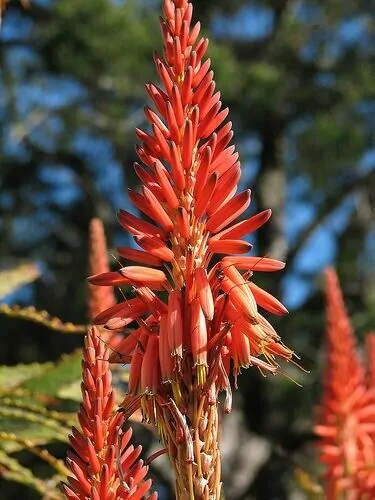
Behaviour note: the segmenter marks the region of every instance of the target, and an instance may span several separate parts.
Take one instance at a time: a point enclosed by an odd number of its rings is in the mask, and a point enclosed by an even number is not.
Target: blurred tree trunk
[[[268,254],[274,258],[282,260],[285,258],[287,251],[287,243],[285,234],[284,219],[285,204],[286,198],[286,170],[284,166],[283,149],[283,140],[282,129],[271,125],[262,136],[262,151],[260,157],[260,168],[256,183],[255,196],[256,205],[259,211],[269,208],[272,208],[272,217],[269,223],[267,224],[257,232],[258,253],[262,256]]]

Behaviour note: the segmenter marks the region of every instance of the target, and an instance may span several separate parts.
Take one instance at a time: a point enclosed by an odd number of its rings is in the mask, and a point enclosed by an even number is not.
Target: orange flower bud
[[[251,360],[250,343],[247,337],[243,333],[237,324],[234,324],[231,330],[232,341],[230,349],[234,364],[234,370],[235,378],[240,372],[241,367],[246,368],[251,364]]]
[[[218,172],[222,177],[230,168],[239,166],[239,162],[237,161],[239,157],[238,153],[235,152],[235,146],[230,146],[224,149],[220,149],[222,145],[218,142],[215,153],[215,157],[214,161],[210,164],[210,170],[214,170]]]
[[[179,233],[182,238],[188,239],[190,235],[189,217],[184,207],[179,207],[176,214],[176,225],[178,229]]]
[[[166,212],[153,193],[145,186],[143,186],[142,190],[145,198],[148,204],[148,207],[152,214],[152,219],[158,222],[166,231],[170,232],[173,228],[173,224],[170,218]]]
[[[184,122],[184,116],[182,104],[181,97],[178,87],[175,83],[171,90],[172,91],[167,93],[171,96],[171,99],[172,105],[176,119],[177,125],[181,128]]]
[[[140,331],[139,329],[132,331],[115,346],[115,350],[112,351],[109,357],[109,363],[117,363],[128,364],[131,360],[132,355],[137,345],[139,339]]]
[[[224,205],[216,212],[210,217],[208,221],[206,226],[208,231],[215,233],[218,232],[225,227],[231,222],[245,211],[248,207],[250,203],[250,189],[237,195]]]
[[[197,217],[200,218],[203,214],[212,196],[218,179],[218,175],[215,171],[209,178],[206,184],[200,193],[197,197],[196,205],[194,210]]]
[[[271,210],[265,210],[246,220],[239,222],[228,228],[214,235],[213,238],[218,239],[242,238],[244,236],[251,233],[263,225],[268,221],[271,216],[272,212]]]
[[[185,188],[186,181],[181,159],[180,151],[178,149],[176,143],[172,141],[170,145],[170,152],[172,172],[172,176],[177,187],[177,188],[181,190]]]
[[[280,301],[264,290],[259,287],[250,281],[249,286],[254,296],[257,303],[262,307],[271,313],[279,315],[288,314],[288,310],[285,307]]]
[[[121,273],[117,272],[104,272],[88,277],[87,280],[93,285],[107,286],[126,285],[130,284],[130,280],[124,277]]]
[[[203,186],[205,186],[209,175],[209,169],[212,158],[212,150],[210,146],[208,146],[199,154],[201,155],[199,163],[194,191],[194,195],[197,197]]]
[[[135,162],[133,165],[135,171],[137,175],[141,182],[148,185],[151,183],[155,183],[156,179],[154,175],[147,169],[140,165],[139,163]]]
[[[128,212],[123,210],[119,210],[117,217],[119,222],[124,229],[128,230],[131,234],[136,235],[146,235],[159,237],[164,240],[167,238],[167,233],[162,229],[154,225],[139,218]]]
[[[203,268],[196,268],[195,271],[195,276],[196,288],[201,306],[205,316],[208,320],[212,320],[214,315],[214,303],[211,288],[207,276],[206,270]]]
[[[163,261],[168,262],[172,261],[174,258],[174,254],[172,250],[166,246],[164,242],[156,237],[140,236],[135,236],[134,238],[138,245],[148,252],[157,257]]]
[[[149,309],[156,318],[163,314],[166,314],[167,310],[167,306],[150,288],[146,287],[137,287],[134,292],[142,301]]]
[[[181,292],[178,290],[174,290],[169,294],[168,307],[167,325],[168,335],[168,341],[171,355],[176,357],[182,358],[183,325],[183,320],[182,303]]]
[[[140,384],[140,377],[143,360],[143,353],[138,346],[133,354],[130,367],[129,374],[129,378],[128,389],[130,394],[135,395],[139,394],[141,389]]]
[[[179,201],[172,186],[168,177],[167,171],[160,161],[156,161],[154,165],[156,175],[162,190],[167,203],[170,208],[175,209],[179,206]]]
[[[164,272],[158,269],[151,268],[139,266],[128,266],[120,269],[119,271],[123,276],[127,278],[132,282],[137,283],[155,284],[162,285],[168,281]]]
[[[194,70],[193,68],[190,64],[186,69],[185,76],[180,89],[181,95],[181,99],[183,106],[187,106],[186,105],[191,103],[192,97],[192,85],[194,74]],[[188,41],[185,42],[188,43]]]
[[[141,371],[141,391],[151,395],[157,394],[158,388],[161,382],[160,366],[159,357],[159,335],[150,335],[145,351],[143,358],[142,366]]]
[[[195,143],[195,139],[193,125],[191,120],[187,120],[185,124],[183,142],[184,151],[186,151],[182,159],[183,167],[185,170],[189,170],[191,167],[192,160]]]
[[[128,189],[128,195],[133,205],[149,218],[155,220],[159,224],[161,223],[154,216],[154,212],[147,201],[144,195],[135,191]],[[162,192],[159,187],[159,193],[155,193],[155,189],[156,185],[151,184],[146,185],[150,192],[160,200],[163,200]],[[162,239],[167,239],[166,235],[166,237]],[[165,234],[167,235],[167,232]]]
[[[117,251],[120,256],[127,259],[149,265],[159,267],[163,264],[163,260],[147,252],[140,251],[140,250],[129,247],[117,247]]]
[[[129,320],[133,321],[133,319],[138,317],[149,310],[149,307],[142,302],[139,298],[135,298],[126,301],[115,305],[107,309],[98,315],[93,319],[94,324],[105,324],[109,320],[113,318],[119,318],[124,321]]]
[[[172,357],[171,350],[169,345],[168,334],[168,321],[167,314],[165,314],[160,318],[159,339],[159,356],[161,372],[162,380],[164,382],[171,382],[173,378],[174,366],[174,361]]]
[[[206,321],[200,303],[199,298],[195,298],[192,302],[190,306],[191,314],[191,346],[194,363],[194,365],[200,365],[207,366],[207,334]]]
[[[256,301],[252,293],[249,288],[248,284],[234,266],[224,267],[223,271],[227,278],[221,282],[221,286],[224,291],[229,294],[231,300],[239,312],[243,312],[251,321],[257,321],[257,316],[258,314]]]
[[[198,135],[202,138],[206,138],[210,136],[222,123],[225,120],[229,113],[229,109],[227,107],[220,112],[221,104],[220,100],[216,105],[215,104],[200,123],[198,129]]]
[[[180,133],[179,132],[179,128],[177,124],[175,115],[173,109],[172,104],[168,101],[166,104],[166,119],[170,132],[170,136],[174,143],[179,140]],[[174,159],[172,148],[170,148],[170,157]],[[178,189],[182,189],[181,184],[177,183],[176,184]],[[181,179],[184,179],[183,175],[183,171],[181,169]]]
[[[163,90],[162,90],[152,83],[149,83],[145,85],[146,90],[151,98],[155,104],[158,110],[161,114],[164,114],[166,109],[166,103],[168,99],[168,97]]]
[[[209,216],[216,212],[219,208],[232,198],[236,192],[238,183],[241,175],[241,170],[239,164],[235,164],[227,170],[224,174],[220,176],[214,193],[208,205],[207,209],[207,213]]]
[[[210,65],[210,61],[208,59],[200,69],[193,79],[193,86],[198,88],[194,93],[193,100],[193,104],[199,104],[208,88],[213,83],[213,79],[214,73],[212,70],[207,73],[208,69]]]
[[[151,124],[155,124],[167,139],[171,135],[169,134],[169,130],[162,121],[159,117],[149,106],[145,106],[144,109],[144,113],[147,119]]]
[[[225,239],[216,240],[210,239],[208,242],[208,250],[213,253],[232,254],[237,254],[246,253],[251,250],[252,246],[251,244],[245,241],[241,240],[223,240]]]
[[[144,356],[147,346],[150,335],[146,327],[141,327],[140,330],[139,340],[135,350],[132,357],[129,373],[129,380],[128,387],[129,393],[133,395],[137,395],[141,393],[141,373]]]
[[[271,272],[280,270],[285,267],[285,263],[277,260],[268,258],[252,257],[234,257],[231,256],[223,258],[223,267],[232,265],[239,269],[255,271],[262,272]]]

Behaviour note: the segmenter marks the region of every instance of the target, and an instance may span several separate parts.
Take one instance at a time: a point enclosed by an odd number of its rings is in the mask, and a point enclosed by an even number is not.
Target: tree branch
[[[354,194],[358,190],[365,189],[374,182],[375,176],[375,170],[373,170],[364,175],[347,176],[343,182],[333,191],[327,194],[325,198],[319,205],[315,219],[303,229],[296,244],[289,249],[286,258],[289,266],[292,267],[299,252],[304,246],[315,231],[334,210],[339,207],[346,197]]]

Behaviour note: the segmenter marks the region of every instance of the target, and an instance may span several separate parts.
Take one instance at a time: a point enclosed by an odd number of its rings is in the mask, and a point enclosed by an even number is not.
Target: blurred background
[[[194,19],[202,21],[204,34],[210,38],[209,52],[224,105],[228,105],[242,164],[242,188],[252,188],[251,214],[269,207],[274,211],[271,221],[251,239],[256,253],[287,261],[286,271],[257,279],[260,284],[283,299],[291,315],[273,323],[287,344],[297,352],[309,375],[287,366],[285,373],[304,387],[300,388],[286,377],[264,378],[255,370],[244,371],[234,401],[235,412],[224,420],[223,443],[225,493],[228,500],[309,498],[296,483],[296,463],[314,477],[320,472],[314,461],[314,438],[311,430],[315,404],[319,401],[324,317],[321,272],[330,263],[337,268],[357,335],[360,341],[375,323],[375,1],[371,0],[215,0],[195,0]],[[9,304],[32,305],[66,321],[83,324],[87,316],[88,224],[95,215],[104,221],[110,248],[129,243],[127,234],[120,230],[115,215],[118,208],[130,209],[126,189],[137,185],[132,166],[135,159],[135,128],[144,126],[143,106],[148,102],[143,84],[157,78],[151,55],[162,47],[158,19],[162,2],[153,0],[32,0],[28,5],[9,0],[1,25],[0,48],[0,270],[9,269],[25,261],[37,262],[40,278],[5,298]],[[82,336],[55,333],[42,326],[0,315],[0,365],[52,361],[82,345]],[[153,472],[162,500],[172,498],[167,469],[162,460]],[[1,499],[37,498],[27,489],[3,480],[0,485]],[[147,451],[153,436],[140,434]]]

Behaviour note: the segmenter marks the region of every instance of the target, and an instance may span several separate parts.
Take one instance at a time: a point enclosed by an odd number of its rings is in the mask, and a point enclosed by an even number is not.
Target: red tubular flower
[[[116,349],[131,363],[130,400],[123,403],[125,411],[134,409],[134,401],[137,396],[146,420],[155,423],[175,463],[178,495],[195,494],[197,498],[220,498],[219,454],[217,448],[217,399],[219,390],[230,391],[228,374],[232,364],[234,375],[253,364],[263,371],[277,372],[280,359],[291,360],[293,352],[281,343],[280,338],[259,311],[258,307],[276,314],[285,314],[287,310],[279,301],[252,283],[253,271],[279,271],[285,263],[266,258],[242,256],[251,249],[251,245],[241,239],[263,225],[272,213],[268,210],[236,223],[250,205],[250,189],[237,193],[240,171],[238,154],[230,143],[233,137],[232,124],[226,121],[229,109],[222,109],[220,93],[216,91],[210,59],[204,59],[209,40],[199,37],[200,23],[192,24],[192,4],[187,0],[164,0],[161,26],[164,44],[163,55],[156,54],[154,58],[161,85],[147,84],[146,89],[155,107],[145,107],[145,115],[150,127],[149,131],[136,130],[140,143],[136,148],[140,161],[134,167],[142,185],[140,192],[130,191],[130,198],[134,205],[153,222],[147,222],[128,212],[120,211],[118,218],[121,225],[130,232],[141,249],[119,248],[120,255],[141,265],[127,265],[115,273],[92,276],[91,283],[101,285],[131,285],[142,307],[132,299],[119,306],[108,309],[95,318],[95,324],[105,324],[107,328],[138,326]],[[203,450],[197,443],[194,449],[194,463],[189,466],[178,462],[187,450],[177,452],[176,447],[187,445],[190,434],[184,431],[186,426],[191,427],[195,443],[199,440],[206,443]],[[214,265],[211,261],[214,254],[228,254]],[[203,453],[211,457],[211,467],[203,470],[206,463]],[[210,423],[204,431],[199,423],[203,417]],[[172,430],[185,438],[170,436]],[[187,421],[181,427],[181,418]]]
[[[327,320],[326,349],[327,353],[324,380],[324,391],[315,432],[321,438],[318,445],[321,462],[326,465],[326,500],[333,500],[343,497],[354,500],[366,497],[360,496],[368,486],[369,471],[375,462],[375,450],[373,440],[375,429],[375,402],[374,391],[367,391],[365,373],[356,350],[356,342],[343,300],[337,276],[333,269],[327,269],[326,274]]]
[[[114,413],[115,405],[115,393],[112,387],[108,360],[109,354],[103,343],[99,338],[97,330],[93,327],[87,334],[83,351],[82,392],[83,399],[78,416],[81,430],[74,428],[69,440],[75,452],[68,452],[67,464],[72,474],[68,479],[68,484],[63,484],[62,489],[66,497],[70,500],[139,500],[144,498],[157,499],[157,493],[149,494],[152,480],[144,480],[148,469],[140,459],[141,447],[134,448],[130,443],[131,429],[122,432],[124,417],[120,412]]]

